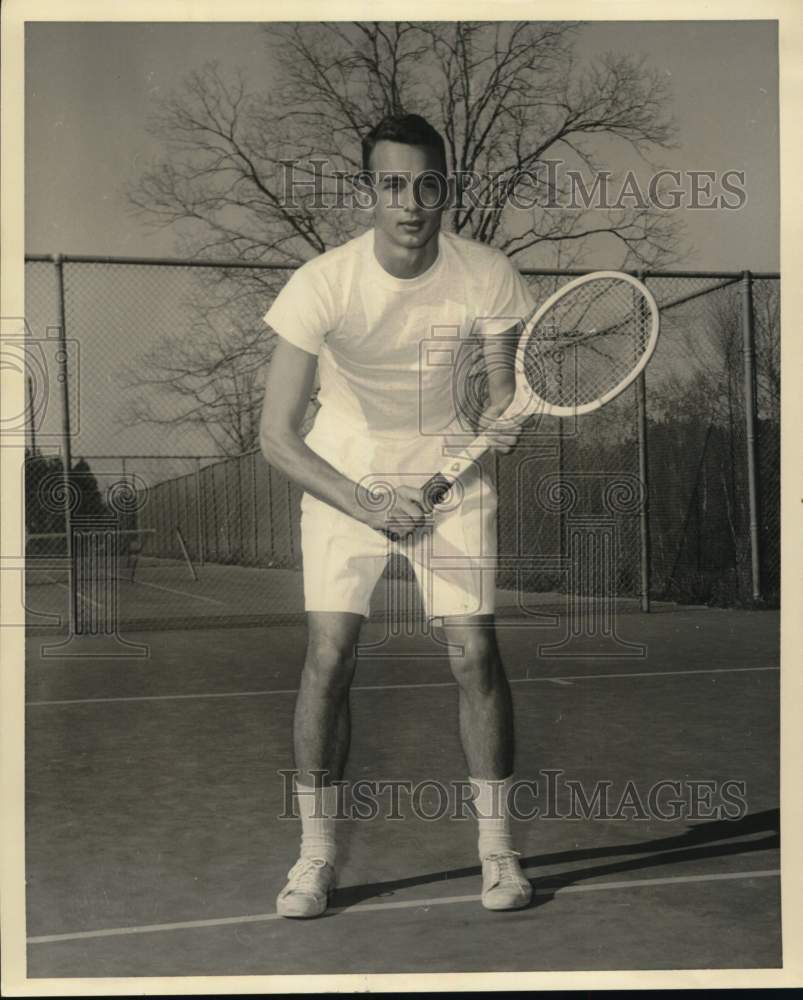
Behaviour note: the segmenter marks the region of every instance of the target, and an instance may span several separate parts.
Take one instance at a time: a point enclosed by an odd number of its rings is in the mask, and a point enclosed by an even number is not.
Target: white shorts
[[[391,542],[385,535],[305,492],[301,502],[301,535],[306,611],[349,612],[369,616],[371,596],[393,550],[405,555],[413,568],[426,618],[493,614],[495,605],[496,491],[478,466],[464,476],[450,503],[433,514],[431,523],[398,544]],[[392,486],[400,483],[421,486],[443,462],[443,442],[433,439],[371,442],[358,435],[337,442],[315,430],[306,438],[309,445],[340,471],[359,482],[365,475],[375,476]],[[396,581],[388,581],[386,604],[391,614],[405,611],[398,603],[407,601]]]

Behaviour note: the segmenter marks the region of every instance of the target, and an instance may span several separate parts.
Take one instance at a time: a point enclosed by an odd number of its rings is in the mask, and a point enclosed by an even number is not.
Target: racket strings
[[[587,282],[559,299],[542,315],[530,332],[522,357],[524,375],[532,391],[545,402],[558,406],[579,406],[598,400],[624,382],[649,347],[651,317],[646,298],[635,286],[621,279],[605,277]]]

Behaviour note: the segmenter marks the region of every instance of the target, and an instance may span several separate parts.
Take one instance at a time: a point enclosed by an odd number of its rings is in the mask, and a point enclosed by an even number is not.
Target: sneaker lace
[[[292,881],[294,889],[302,890],[319,890],[318,879],[322,870],[328,862],[321,858],[305,858],[298,861],[287,877]]]
[[[492,854],[486,856],[485,860],[493,863],[495,867],[494,876],[501,883],[520,884],[522,877],[517,859],[520,855],[517,851],[506,851]]]

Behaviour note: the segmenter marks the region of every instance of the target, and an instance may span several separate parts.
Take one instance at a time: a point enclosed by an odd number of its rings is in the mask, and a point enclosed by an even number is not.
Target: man
[[[461,479],[458,501],[432,511],[421,487],[442,464],[457,431],[467,434],[452,393],[454,366],[422,363],[427,343],[444,331],[447,337],[482,336],[490,404],[482,419],[483,427],[511,401],[514,385],[511,350],[520,320],[531,312],[534,304],[521,277],[501,251],[440,231],[447,164],[443,139],[421,116],[401,115],[385,119],[363,139],[363,166],[374,188],[374,228],[303,265],[294,273],[264,318],[278,336],[266,383],[260,442],[266,459],[303,486],[301,530],[308,645],[294,717],[296,790],[302,825],[301,854],[277,900],[277,912],[288,917],[314,917],[324,912],[335,877],[336,782],[342,779],[350,738],[348,695],[355,667],[354,651],[372,592],[389,556],[388,530],[401,540],[418,578],[427,615],[442,623],[459,692],[460,733],[475,800],[483,875],[483,905],[491,910],[526,906],[532,894],[512,848],[507,800],[513,769],[513,729],[510,691],[495,641],[493,576],[486,559],[496,554],[495,493],[476,467]],[[298,434],[319,366],[321,408],[306,440]],[[393,484],[393,507],[384,510],[369,490],[371,475]],[[506,452],[515,445],[518,432],[495,429],[494,446]],[[438,564],[441,555],[457,556],[446,569]]]

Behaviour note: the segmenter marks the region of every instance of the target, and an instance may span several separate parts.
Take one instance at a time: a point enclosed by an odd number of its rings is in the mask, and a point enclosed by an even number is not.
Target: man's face
[[[439,231],[444,199],[438,179],[434,176],[428,176],[428,172],[443,170],[436,151],[387,140],[379,140],[372,151],[371,162],[376,188],[375,226],[392,243],[401,248],[417,249],[426,245]]]

